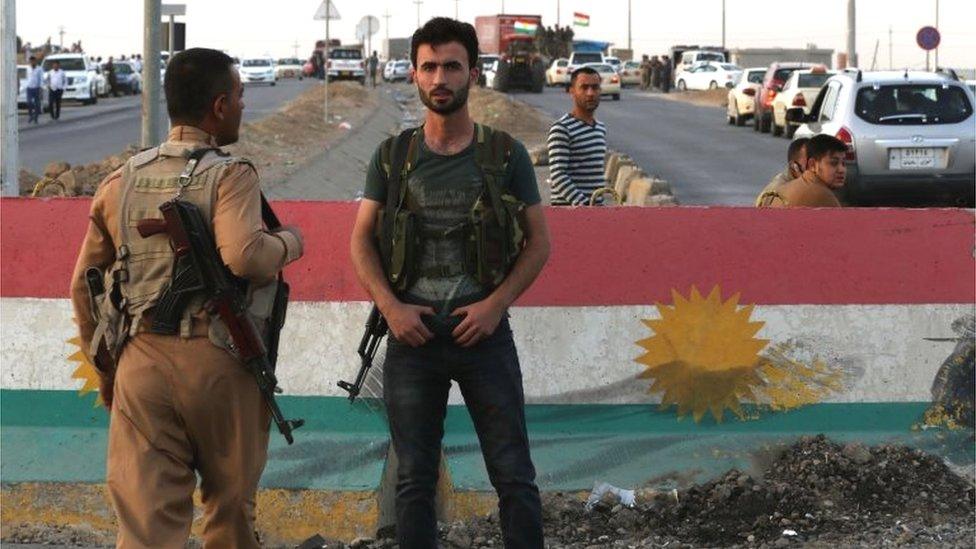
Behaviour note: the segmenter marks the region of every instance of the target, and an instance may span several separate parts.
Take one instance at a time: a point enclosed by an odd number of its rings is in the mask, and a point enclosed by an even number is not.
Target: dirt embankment
[[[545,141],[548,130],[553,121],[534,108],[505,94],[483,88],[473,88],[469,98],[469,108],[471,115],[475,122],[506,131],[521,141],[529,150]]]
[[[722,88],[712,90],[694,91],[675,91],[665,94],[657,94],[656,97],[660,97],[665,99],[690,103],[698,106],[717,107],[726,107],[727,103],[728,89]]]
[[[226,147],[232,154],[250,159],[258,168],[262,178],[267,180],[282,178],[294,172],[306,162],[327,148],[351,127],[359,126],[378,103],[375,92],[356,83],[338,82],[329,85],[329,95],[331,119],[327,124],[324,119],[324,86],[315,86],[307,90],[276,112],[257,121],[242,124],[239,143]],[[138,149],[134,146],[130,146],[118,154],[90,164],[73,166],[63,162],[51,162],[41,176],[22,170],[20,174],[20,195],[25,196],[91,196],[105,177],[124,164]]]

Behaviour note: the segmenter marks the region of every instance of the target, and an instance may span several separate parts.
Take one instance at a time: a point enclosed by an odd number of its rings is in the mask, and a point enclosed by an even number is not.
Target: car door
[[[808,116],[809,122],[801,125],[797,130],[795,137],[810,137],[824,132],[824,124],[829,124],[835,115],[839,90],[841,86],[839,82],[835,81],[828,83],[819,93],[814,103]]]

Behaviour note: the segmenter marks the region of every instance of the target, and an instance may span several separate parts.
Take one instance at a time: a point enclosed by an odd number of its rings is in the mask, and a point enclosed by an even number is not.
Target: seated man
[[[843,187],[846,174],[845,156],[847,151],[846,145],[838,139],[832,136],[821,134],[811,138],[807,145],[807,164],[806,169],[801,176],[786,183],[768,201],[765,206],[782,208],[787,207],[841,207],[840,203],[832,191]]]
[[[767,205],[770,197],[775,196],[780,188],[786,183],[801,176],[805,168],[807,159],[807,145],[809,138],[802,137],[796,139],[791,142],[788,148],[788,159],[787,164],[784,170],[777,173],[763,189],[756,200],[755,206],[760,207]]]

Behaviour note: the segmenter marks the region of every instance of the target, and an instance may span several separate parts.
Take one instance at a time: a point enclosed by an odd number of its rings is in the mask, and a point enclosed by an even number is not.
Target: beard
[[[450,115],[465,106],[468,99],[469,91],[467,86],[457,90],[451,90],[445,87],[435,88],[435,91],[448,91],[452,93],[450,101],[443,103],[438,103],[434,102],[430,94],[424,92],[418,85],[418,94],[423,104],[431,111],[443,115]]]

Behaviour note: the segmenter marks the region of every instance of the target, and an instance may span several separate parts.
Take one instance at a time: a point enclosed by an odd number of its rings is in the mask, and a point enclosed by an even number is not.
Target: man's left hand
[[[480,341],[493,334],[501,320],[505,307],[499,305],[490,299],[485,299],[464,307],[457,308],[452,312],[452,316],[465,316],[460,324],[453,330],[452,334],[457,344],[463,347],[472,347]]]

